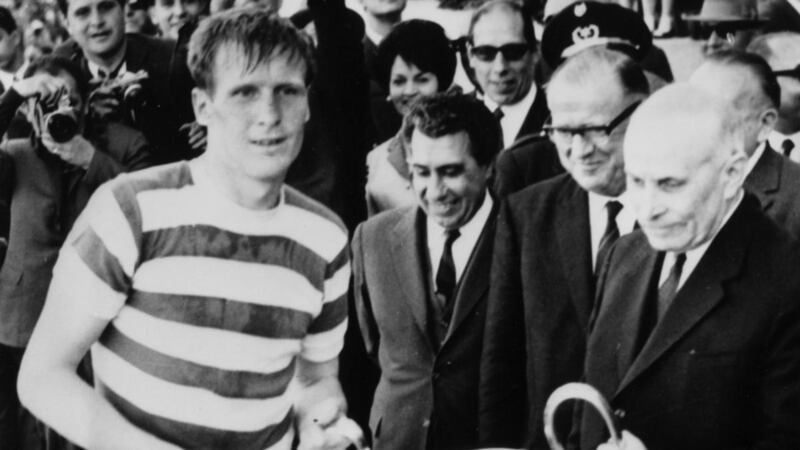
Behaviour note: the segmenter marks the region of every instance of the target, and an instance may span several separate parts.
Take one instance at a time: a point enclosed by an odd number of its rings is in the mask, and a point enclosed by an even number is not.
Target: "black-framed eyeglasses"
[[[573,127],[566,127],[554,126],[547,124],[542,127],[542,132],[551,138],[554,142],[568,144],[570,143],[575,135],[580,135],[585,139],[596,143],[607,139],[617,127],[631,115],[636,109],[640,105],[641,101],[637,101],[627,107],[608,123],[604,125],[592,125]]]
[[[777,77],[783,76],[786,77],[790,77],[800,79],[800,63],[795,68],[791,69],[783,70],[773,71],[773,74]]]
[[[519,61],[530,51],[531,47],[526,43],[510,43],[498,47],[489,45],[473,46],[470,45],[469,50],[471,55],[484,62],[489,62],[494,61],[498,52],[501,53],[506,61]]]

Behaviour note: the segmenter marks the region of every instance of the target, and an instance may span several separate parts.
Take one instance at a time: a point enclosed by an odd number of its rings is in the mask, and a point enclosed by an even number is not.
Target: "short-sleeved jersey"
[[[346,231],[334,213],[285,185],[278,206],[266,211],[249,210],[232,203],[211,187],[198,165],[182,162],[121,176],[97,190],[60,253],[49,295],[68,297],[75,307],[111,322],[91,349],[97,388],[133,425],[185,448],[289,449],[293,437],[292,382],[297,357],[318,363],[334,359],[342,348],[347,315],[346,293],[350,274]]]

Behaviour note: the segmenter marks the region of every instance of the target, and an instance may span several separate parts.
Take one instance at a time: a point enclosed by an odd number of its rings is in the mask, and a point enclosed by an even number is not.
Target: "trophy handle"
[[[563,446],[557,439],[554,428],[554,416],[557,409],[561,403],[567,400],[575,399],[582,400],[589,403],[597,409],[605,422],[610,432],[612,442],[619,445],[620,435],[618,430],[609,404],[599,391],[590,385],[583,383],[568,383],[556,389],[550,396],[547,401],[544,411],[544,432],[549,445],[552,450],[564,450]]]

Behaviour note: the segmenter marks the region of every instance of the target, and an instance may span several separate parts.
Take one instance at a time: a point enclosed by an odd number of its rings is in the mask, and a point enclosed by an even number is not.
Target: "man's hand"
[[[597,447],[597,450],[647,450],[643,443],[637,437],[626,430],[622,430],[622,436],[620,442],[618,446],[613,444],[609,442],[601,445]]]
[[[69,141],[62,143],[55,143],[47,130],[44,130],[41,138],[42,142],[46,148],[66,162],[72,165],[87,169],[96,151],[92,144],[79,134],[74,137]]]
[[[42,102],[48,104],[55,104],[62,93],[66,92],[68,88],[64,80],[47,73],[38,73],[30,77],[18,81],[13,84],[13,89],[24,98],[29,98],[38,95]]]
[[[89,104],[90,114],[92,117],[100,119],[108,117],[114,117],[120,115],[120,102],[113,86],[100,85],[100,86],[93,90],[89,97]]]
[[[329,431],[327,429],[344,415],[342,408],[341,402],[336,399],[327,399],[311,407],[302,417],[298,417],[299,450],[345,450],[350,444],[350,440],[342,434]]]
[[[186,133],[188,143],[190,148],[200,153],[204,152],[205,150],[207,139],[207,131],[205,126],[199,124],[199,123],[195,121],[190,123],[186,123],[180,126],[179,131]]]

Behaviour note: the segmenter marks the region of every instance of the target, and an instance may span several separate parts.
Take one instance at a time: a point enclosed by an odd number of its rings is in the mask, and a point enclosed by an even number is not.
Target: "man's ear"
[[[776,122],[778,118],[778,111],[774,108],[769,108],[761,113],[759,120],[759,130],[757,139],[759,143],[766,141],[769,135],[774,128]]]
[[[724,169],[724,171],[726,182],[724,196],[729,199],[733,198],[741,188],[747,175],[747,169],[748,157],[745,152],[736,150],[729,158],[727,165]]]
[[[202,125],[207,126],[211,111],[210,112],[211,104],[211,98],[206,90],[195,87],[192,91],[192,103],[196,119],[197,122]]]

